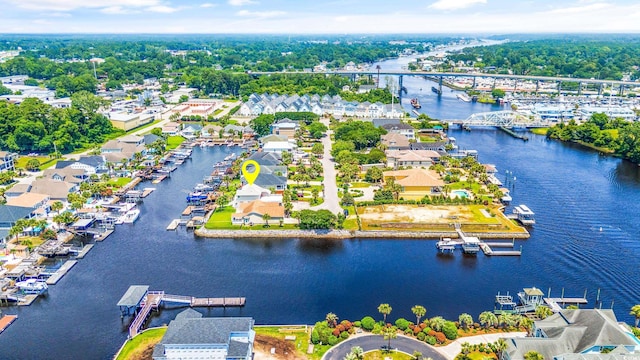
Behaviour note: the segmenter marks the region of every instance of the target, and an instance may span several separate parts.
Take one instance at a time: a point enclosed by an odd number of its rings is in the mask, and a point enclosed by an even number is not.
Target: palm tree
[[[416,305],[411,308],[412,313],[416,316],[417,319],[416,324],[419,324],[420,322],[420,318],[426,314],[426,309],[424,306],[418,305]]]
[[[421,359],[423,354],[420,352],[416,350],[415,350],[412,355],[412,359],[416,360],[420,360]]]
[[[28,224],[26,219],[18,219],[14,224],[9,231],[9,235],[12,236],[16,236],[16,239],[18,243],[19,241],[19,236],[23,233],[25,228],[29,226],[26,224]]]
[[[466,313],[464,313],[459,316],[459,321],[460,325],[464,327],[466,330],[472,323],[473,325],[473,319],[471,315]]]
[[[636,304],[638,305],[634,305],[631,309],[630,314],[631,315],[635,317],[635,327],[638,327],[640,320],[640,304]]]
[[[534,324],[533,320],[532,320],[527,317],[522,316],[519,324],[527,330],[527,335],[530,336],[532,335],[533,325]]]
[[[331,312],[326,315],[326,319],[327,323],[330,328],[334,328],[337,325],[338,317],[337,315]]]
[[[507,345],[506,341],[502,338],[499,338],[494,344],[495,348],[495,352],[498,357],[498,359],[502,359],[504,351],[506,350],[507,346]]]
[[[429,321],[429,325],[433,330],[437,331],[441,331],[446,321],[443,317],[439,316],[438,316],[431,318]]]
[[[354,355],[356,360],[362,360],[364,357],[364,352],[362,347],[358,346],[355,346],[351,348],[351,354],[353,354]]]
[[[389,351],[391,349],[390,344],[391,339],[393,339],[397,338],[397,328],[394,326],[387,326],[382,329],[384,340],[388,340],[388,347]]]
[[[495,314],[489,311],[485,311],[480,314],[478,320],[479,318],[480,323],[485,327],[485,329],[489,328],[490,326],[494,326],[498,324],[498,320]]]
[[[262,215],[262,218],[265,222],[265,226],[268,227],[269,227],[269,223],[268,222],[271,217],[270,214],[266,213]]]
[[[348,353],[347,353],[343,359],[344,360],[357,360],[356,355],[351,352],[350,352]]]
[[[544,356],[541,354],[535,351],[531,350],[524,354],[524,359],[527,360],[544,360]]]
[[[60,212],[60,210],[62,210],[64,206],[62,202],[60,201],[56,201],[52,204],[51,205],[51,210],[56,212],[58,215]]]
[[[544,319],[553,314],[552,310],[549,308],[545,306],[539,305],[541,306],[537,306],[535,310],[535,314],[541,319]]]
[[[392,310],[392,308],[389,304],[385,303],[379,305],[378,310],[382,315],[383,313],[383,322],[386,323],[386,316],[390,314]]]

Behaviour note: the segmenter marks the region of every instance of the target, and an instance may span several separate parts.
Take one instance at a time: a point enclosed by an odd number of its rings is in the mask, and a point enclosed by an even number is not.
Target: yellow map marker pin
[[[241,170],[243,175],[247,181],[248,184],[251,185],[254,183],[260,172],[260,165],[254,160],[248,160],[243,163]],[[253,172],[249,172],[247,168],[251,165],[255,168]]]

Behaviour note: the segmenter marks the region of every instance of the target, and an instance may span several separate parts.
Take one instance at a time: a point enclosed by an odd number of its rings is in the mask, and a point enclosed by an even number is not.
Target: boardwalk
[[[18,317],[17,315],[6,315],[1,318],[0,319],[0,333],[1,333],[13,323]]]

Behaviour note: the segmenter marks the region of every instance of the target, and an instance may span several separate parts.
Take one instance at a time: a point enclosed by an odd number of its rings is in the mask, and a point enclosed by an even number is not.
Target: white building
[[[579,114],[582,119],[587,120],[594,114],[599,113],[603,113],[607,115],[610,119],[617,118],[622,118],[628,121],[635,121],[637,117],[634,111],[627,107],[613,106],[588,106],[579,108]]]

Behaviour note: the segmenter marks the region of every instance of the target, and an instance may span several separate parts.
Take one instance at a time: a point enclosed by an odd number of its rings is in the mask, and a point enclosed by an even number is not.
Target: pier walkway
[[[179,295],[167,294],[163,291],[149,291],[147,285],[134,285],[130,287],[117,304],[120,308],[123,316],[135,313],[135,317],[129,328],[129,337],[132,338],[139,333],[152,310],[156,310],[164,303],[178,304],[183,306],[196,307],[241,307],[245,305],[246,298],[242,297],[208,298],[201,298]]]

